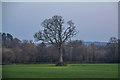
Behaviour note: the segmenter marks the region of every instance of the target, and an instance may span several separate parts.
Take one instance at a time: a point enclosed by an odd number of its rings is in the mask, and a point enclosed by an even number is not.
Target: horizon
[[[16,38],[19,39],[21,41],[26,40],[31,41],[27,39],[22,39],[22,40],[17,37],[16,37],[12,34],[11,33],[1,32],[3,33],[10,34],[14,37],[12,38]],[[105,43],[103,42],[108,43],[109,41],[110,40],[106,41],[89,41],[81,40],[84,42],[101,42]],[[42,43],[42,41],[34,41],[32,40],[33,43]],[[78,41],[82,39],[78,39],[74,40],[73,39],[70,41],[74,41],[78,40]],[[67,43],[69,41],[68,39]],[[118,39],[118,38],[117,37],[117,39]]]
[[[43,20],[50,18],[55,15],[61,15],[65,21],[65,25],[68,20],[72,20],[75,23],[76,27],[76,29],[80,32],[71,40],[82,40],[86,42],[108,42],[110,38],[110,37],[114,37],[118,38],[118,6],[117,2],[101,2],[90,2],[92,3],[86,2],[77,2],[79,3],[73,2],[72,3],[66,2],[68,3],[60,2],[54,2],[48,3],[40,2],[36,3],[36,2],[31,3],[27,2],[10,2],[12,3],[7,2],[3,2],[2,6],[3,22],[3,27],[2,32],[9,33],[13,35],[15,37],[21,40],[33,40],[33,42],[35,42],[33,36],[36,31],[37,33],[39,29],[40,31],[41,26],[40,25]]]

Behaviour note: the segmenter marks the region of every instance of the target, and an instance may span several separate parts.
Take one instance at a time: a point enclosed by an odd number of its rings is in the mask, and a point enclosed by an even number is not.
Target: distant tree
[[[6,33],[2,33],[2,41],[6,41]]]
[[[15,56],[14,52],[10,49],[6,48],[3,48],[2,51],[2,64],[11,64],[15,62]]]
[[[37,45],[37,52],[38,50],[36,60],[38,62],[44,62],[45,56],[47,56],[46,44],[43,42]]]
[[[2,33],[0,31],[0,50],[2,46]]]
[[[109,52],[111,56],[111,61],[114,62],[118,61],[118,39],[115,37],[111,37],[109,41],[109,46],[108,44],[109,48],[109,51],[111,52]]]
[[[12,41],[13,40],[13,36],[11,34],[7,33],[7,37],[6,37],[8,41]]]
[[[12,47],[21,47],[21,41],[17,38],[13,38],[13,40],[11,44]]]
[[[26,56],[25,60],[29,61],[27,62],[35,63],[36,59],[35,60],[36,57],[37,49],[35,45],[33,45],[35,44],[30,41],[29,43],[25,45],[24,50],[24,51],[26,55],[25,58]]]
[[[44,20],[42,23],[42,25],[44,29],[43,31],[38,31],[40,32],[35,33],[34,37],[36,41],[39,41],[40,40],[51,44],[57,47],[59,52],[59,61],[58,65],[62,65],[60,66],[64,65],[63,60],[62,47],[65,42],[70,38],[71,38],[75,35],[76,35],[77,32],[75,28],[74,24],[71,20],[66,23],[69,25],[65,30],[65,27],[63,26],[64,22],[64,19],[60,16],[55,15],[55,16],[52,17],[52,18]]]
[[[6,34],[7,33],[2,33],[2,41],[7,41],[5,40],[10,41],[14,40],[13,39],[13,36],[12,35],[8,33]]]
[[[120,39],[118,39],[118,57],[120,57]],[[120,59],[118,59],[118,60],[120,64]]]
[[[12,47],[13,37],[11,34],[7,33],[2,33],[2,43],[3,47],[8,47],[8,48]]]

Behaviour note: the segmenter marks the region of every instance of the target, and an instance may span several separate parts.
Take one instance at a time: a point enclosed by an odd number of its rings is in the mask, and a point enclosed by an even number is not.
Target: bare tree
[[[44,20],[42,23],[43,29],[44,27],[43,31],[38,31],[40,32],[35,33],[34,37],[36,41],[39,41],[40,40],[51,44],[57,47],[59,51],[59,64],[62,65],[63,65],[62,48],[63,44],[70,38],[71,38],[75,35],[76,35],[77,32],[75,28],[74,24],[71,20],[67,22],[68,26],[66,29],[63,25],[64,23],[64,19],[60,16],[56,15],[52,17],[52,18]]]
[[[118,60],[118,39],[115,37],[111,37],[109,41],[109,45],[110,53],[111,53],[113,62],[119,61]],[[115,60],[116,60],[117,61],[115,61]]]

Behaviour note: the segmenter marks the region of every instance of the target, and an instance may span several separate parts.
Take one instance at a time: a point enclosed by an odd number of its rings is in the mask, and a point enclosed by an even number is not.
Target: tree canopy
[[[50,43],[50,44],[54,44],[59,47],[61,47],[63,43],[67,41],[68,39],[74,37],[72,36],[76,35],[77,31],[76,32],[75,26],[73,22],[71,20],[67,22],[68,26],[67,29],[63,24],[65,23],[63,18],[61,17],[63,16],[58,16],[57,15],[53,16],[53,17],[49,19],[45,19],[42,23],[42,27],[44,27],[44,30],[42,31],[40,30],[39,32],[35,33],[34,37],[36,41],[40,41],[39,40]]]

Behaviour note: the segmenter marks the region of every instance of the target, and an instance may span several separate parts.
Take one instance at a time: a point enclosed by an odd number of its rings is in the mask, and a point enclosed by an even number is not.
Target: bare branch
[[[64,42],[68,40],[68,39],[73,37],[73,36],[77,34],[74,24],[71,20],[66,23],[70,26],[69,27],[65,29],[64,25],[63,27],[64,19],[63,20],[61,16],[54,15],[56,16],[53,16],[52,18],[44,20],[42,23],[42,25],[44,28],[43,32],[41,31],[40,31],[36,33],[35,32],[34,39],[35,37],[36,41],[40,41],[39,40],[53,44],[55,44],[59,47],[61,47]]]

